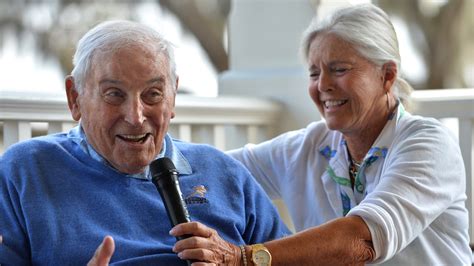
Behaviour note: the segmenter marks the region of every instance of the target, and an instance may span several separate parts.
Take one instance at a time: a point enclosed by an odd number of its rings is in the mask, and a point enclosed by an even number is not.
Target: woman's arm
[[[375,258],[375,253],[371,241],[371,235],[365,223],[359,216],[349,216],[331,221],[320,226],[308,229],[290,236],[264,243],[272,255],[272,265],[363,265]],[[207,263],[231,265],[244,265],[239,247],[222,240],[218,235],[216,231],[197,222],[178,224],[170,233],[175,236],[190,234],[195,236],[177,242],[173,250],[178,253],[180,259],[192,259],[206,262],[195,265],[206,265]],[[246,246],[247,265],[251,265],[251,246]]]
[[[364,221],[359,216],[349,216],[330,221],[320,226],[311,228],[300,232],[291,236],[265,243],[265,245],[269,250],[272,255],[272,265],[363,265],[367,262],[369,262],[376,256],[372,245],[370,232]]]

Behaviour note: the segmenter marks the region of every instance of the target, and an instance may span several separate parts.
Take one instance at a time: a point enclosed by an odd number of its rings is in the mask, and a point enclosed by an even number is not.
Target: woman
[[[273,265],[324,265],[382,263],[393,265],[471,265],[468,230],[468,213],[465,207],[465,172],[458,144],[446,128],[435,120],[412,115],[404,109],[409,95],[410,86],[400,78],[400,59],[397,38],[393,27],[384,11],[372,5],[360,5],[339,10],[326,20],[311,24],[305,34],[303,48],[309,71],[309,94],[325,120],[309,124],[305,129],[287,133],[258,145],[249,145],[230,153],[250,170],[272,198],[284,198],[298,232],[289,237],[267,242],[263,246],[244,246],[241,251],[231,244],[225,243],[210,229],[200,224],[183,224],[171,230],[174,235],[189,233],[200,236],[178,242],[174,248],[181,258],[193,258],[215,263],[230,262],[240,265],[252,265],[252,260],[271,260]]]

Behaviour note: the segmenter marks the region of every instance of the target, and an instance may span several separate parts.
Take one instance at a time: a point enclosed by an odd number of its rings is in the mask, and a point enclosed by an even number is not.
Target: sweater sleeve
[[[243,238],[247,244],[261,243],[286,236],[292,234],[281,219],[275,207],[260,185],[250,175],[245,169],[242,169],[243,173],[245,176],[243,186],[244,192],[244,196],[246,227],[243,234]]]
[[[12,181],[12,176],[18,175],[18,173],[14,172],[10,166],[14,163],[14,156],[7,152],[3,157],[0,158],[0,165],[2,166],[0,169],[0,234],[2,238],[0,242],[0,265],[30,265],[30,256],[28,240],[26,232],[25,223],[20,203],[19,191]]]
[[[388,155],[377,187],[357,206],[350,211],[348,215],[357,215],[363,218],[371,232],[373,244],[376,252],[376,259],[372,262],[379,263],[386,261],[402,250],[417,237],[438,217],[457,202],[465,202],[465,172],[463,162],[457,142],[447,129],[433,122],[425,120],[421,124],[408,126],[400,136],[394,140],[393,150]]]

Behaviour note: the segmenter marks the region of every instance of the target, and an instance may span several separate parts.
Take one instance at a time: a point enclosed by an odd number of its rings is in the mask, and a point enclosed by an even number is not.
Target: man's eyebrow
[[[118,80],[110,79],[103,79],[101,80],[100,80],[99,84],[109,83],[116,84],[122,84],[122,82]]]
[[[153,78],[147,81],[147,84],[158,83],[165,83],[165,78],[162,76],[154,78]]]

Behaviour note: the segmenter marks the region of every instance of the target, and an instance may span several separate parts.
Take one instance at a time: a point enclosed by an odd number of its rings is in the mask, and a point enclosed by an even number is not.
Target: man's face
[[[114,51],[100,52],[93,57],[91,69],[85,80],[82,92],[78,95],[68,90],[69,105],[75,120],[80,119],[88,141],[109,163],[121,172],[132,174],[142,172],[160,152],[164,136],[167,132],[170,119],[174,117],[174,105],[176,90],[172,85],[170,78],[169,63],[165,56],[152,46],[133,44]]]

